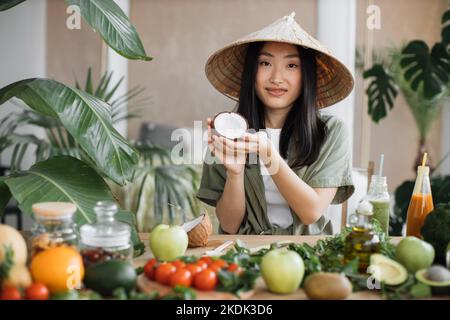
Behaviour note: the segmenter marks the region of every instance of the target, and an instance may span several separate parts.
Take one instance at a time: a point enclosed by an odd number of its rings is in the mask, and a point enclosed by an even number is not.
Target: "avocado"
[[[431,287],[432,293],[435,295],[445,295],[450,294],[450,271],[444,267],[439,265],[434,265],[427,269],[422,269],[416,272],[415,276],[418,281]]]
[[[388,285],[396,286],[401,284],[406,281],[408,277],[408,273],[405,267],[404,267],[399,263],[381,254],[372,254],[370,258],[370,268],[372,275],[375,279]]]
[[[122,288],[128,291],[132,290],[136,285],[137,274],[134,268],[129,262],[116,260],[109,260],[91,266],[87,268],[83,282],[87,288],[91,289],[107,297],[112,296],[114,290],[118,288]]]

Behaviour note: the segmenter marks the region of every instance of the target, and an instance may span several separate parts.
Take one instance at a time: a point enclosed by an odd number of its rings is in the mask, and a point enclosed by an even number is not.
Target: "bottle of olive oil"
[[[365,200],[359,204],[355,215],[350,216],[350,221],[352,229],[346,238],[344,252],[344,263],[348,263],[356,258],[359,258],[358,273],[366,273],[370,262],[370,257],[372,254],[380,252],[380,241],[377,235],[372,229],[372,225],[370,221],[373,214],[373,206],[369,201]]]

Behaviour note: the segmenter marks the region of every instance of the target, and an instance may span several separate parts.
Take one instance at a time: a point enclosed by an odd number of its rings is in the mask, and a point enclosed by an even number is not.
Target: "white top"
[[[283,196],[282,196],[267,169],[260,160],[261,173],[265,188],[265,196],[267,204],[267,213],[269,220],[272,224],[282,228],[288,228],[293,222],[293,218],[289,207],[287,202]],[[281,129],[266,128],[266,130],[268,137],[272,142],[276,150],[279,152],[279,144]]]

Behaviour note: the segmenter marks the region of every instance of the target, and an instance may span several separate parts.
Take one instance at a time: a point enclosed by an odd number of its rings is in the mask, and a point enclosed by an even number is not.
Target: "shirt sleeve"
[[[217,158],[211,155],[211,154],[208,150],[203,164],[202,175],[199,189],[196,196],[199,200],[211,206],[215,207],[223,192],[226,180],[226,171],[223,165],[218,162]]]
[[[318,158],[313,164],[309,166],[303,179],[309,185],[314,188],[328,188],[337,187],[337,192],[331,204],[340,204],[347,200],[353,193],[355,189],[352,178],[351,154],[349,145],[348,134],[344,123],[336,117],[330,117],[327,122],[328,131],[326,140],[322,148]]]

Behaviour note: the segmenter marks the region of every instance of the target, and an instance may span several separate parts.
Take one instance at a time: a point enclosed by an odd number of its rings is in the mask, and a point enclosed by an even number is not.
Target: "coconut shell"
[[[212,224],[208,214],[204,214],[203,217],[202,221],[191,230],[188,233],[188,237],[189,241],[188,246],[189,248],[198,247],[202,247],[207,245],[209,238],[209,237],[212,233]]]

